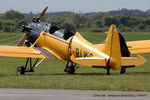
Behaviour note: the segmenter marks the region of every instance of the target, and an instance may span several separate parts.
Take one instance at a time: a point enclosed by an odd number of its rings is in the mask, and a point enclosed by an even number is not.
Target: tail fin
[[[119,70],[121,65],[121,55],[120,42],[119,37],[118,30],[115,25],[111,25],[108,32],[107,37],[105,41],[104,48],[103,47],[103,52],[107,54],[109,57],[110,55],[109,65],[112,69],[117,70]]]

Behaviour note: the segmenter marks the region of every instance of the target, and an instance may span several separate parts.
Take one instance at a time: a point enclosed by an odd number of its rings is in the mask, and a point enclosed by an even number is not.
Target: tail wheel
[[[17,68],[17,74],[20,75],[24,75],[25,73],[25,67],[21,65],[20,64]]]
[[[125,74],[126,70],[126,68],[121,68],[120,73],[121,74]]]

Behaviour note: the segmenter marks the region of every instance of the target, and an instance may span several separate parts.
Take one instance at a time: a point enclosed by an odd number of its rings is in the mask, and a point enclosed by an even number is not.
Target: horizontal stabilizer
[[[82,65],[91,67],[94,66],[104,66],[102,67],[106,66],[106,62],[105,58],[95,57],[87,57],[75,58],[72,54],[71,59],[74,63],[76,63]]]
[[[135,57],[122,57],[121,62],[121,66],[128,66],[133,65],[138,66],[144,64],[146,61],[146,59],[140,55],[137,55],[138,57],[139,58]]]

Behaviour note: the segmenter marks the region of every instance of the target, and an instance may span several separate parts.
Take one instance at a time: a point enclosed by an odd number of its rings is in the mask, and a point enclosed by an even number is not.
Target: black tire
[[[121,68],[120,73],[121,74],[125,74],[126,70],[126,68]]]
[[[25,74],[25,70],[24,66],[20,65],[17,67],[17,74],[20,75],[24,75]]]
[[[74,74],[75,72],[75,68],[71,66],[67,66],[65,70],[65,72],[67,72],[69,74]]]

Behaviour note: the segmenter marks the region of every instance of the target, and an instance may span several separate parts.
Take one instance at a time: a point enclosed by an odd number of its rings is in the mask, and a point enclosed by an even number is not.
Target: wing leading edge
[[[131,54],[135,54],[144,53],[150,53],[150,40],[139,40],[141,41],[136,41],[126,42],[129,50]],[[94,46],[100,50],[103,50],[104,46],[104,44],[95,44]]]
[[[9,57],[18,57],[33,58],[50,58],[48,57],[42,52],[36,48],[28,47],[13,46],[0,46],[0,56]]]

